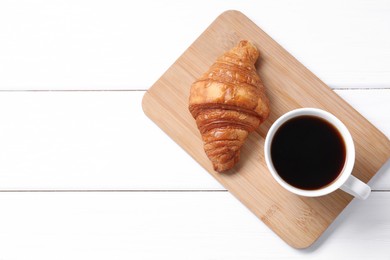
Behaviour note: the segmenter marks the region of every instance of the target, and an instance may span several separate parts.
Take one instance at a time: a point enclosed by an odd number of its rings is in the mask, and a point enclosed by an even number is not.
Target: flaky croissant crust
[[[189,102],[189,109],[196,122],[204,142],[204,148],[206,153],[213,164],[214,170],[222,172],[231,168],[239,161],[240,148],[250,132],[254,131],[269,115],[269,102],[260,78],[255,69],[255,63],[259,55],[257,48],[251,43],[247,41],[241,41],[237,46],[220,56],[207,72],[194,82],[191,87]]]
[[[192,84],[190,95],[190,112],[196,117],[198,106],[204,105],[215,104],[231,105],[243,109],[247,109],[249,113],[253,112],[263,119],[267,118],[269,111],[269,103],[268,99],[265,95],[263,85],[254,65],[259,55],[257,48],[251,43],[247,41],[241,41],[238,45],[218,58],[211,68]]]

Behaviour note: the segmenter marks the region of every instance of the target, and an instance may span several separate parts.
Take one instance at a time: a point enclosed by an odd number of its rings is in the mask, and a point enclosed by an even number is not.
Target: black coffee
[[[301,116],[286,121],[277,131],[274,136],[271,146],[271,156],[274,167],[282,179],[291,185],[301,189],[309,190],[313,190],[321,188],[331,183],[338,177],[344,166],[346,155],[346,148],[342,136],[336,128],[326,121],[320,118],[313,116]]]

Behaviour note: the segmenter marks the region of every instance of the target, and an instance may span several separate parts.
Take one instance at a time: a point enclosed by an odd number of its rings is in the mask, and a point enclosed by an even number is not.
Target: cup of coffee
[[[366,199],[369,195],[371,191],[369,186],[352,175],[351,176],[355,160],[355,149],[352,137],[346,126],[340,120],[330,113],[320,109],[312,108],[301,108],[289,112],[283,115],[274,122],[267,134],[264,147],[265,160],[269,170],[276,181],[283,187],[289,191],[302,196],[314,197],[326,195],[340,188],[344,191],[360,199]]]

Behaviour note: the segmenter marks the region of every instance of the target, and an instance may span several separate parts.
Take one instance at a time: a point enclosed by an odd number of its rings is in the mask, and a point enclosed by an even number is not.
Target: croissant
[[[220,172],[226,171],[230,169],[239,161],[240,155],[240,149],[250,132],[254,131],[269,116],[269,101],[265,93],[265,90],[261,80],[255,69],[255,63],[259,56],[257,48],[250,41],[242,40],[237,46],[226,52],[216,60],[214,64],[198,79],[193,83],[190,90],[189,105],[189,110],[196,121],[197,126],[202,136],[205,152],[212,163],[214,170]]]

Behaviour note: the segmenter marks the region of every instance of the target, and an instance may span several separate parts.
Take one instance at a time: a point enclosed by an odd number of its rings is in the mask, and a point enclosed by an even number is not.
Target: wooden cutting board
[[[316,240],[351,201],[352,197],[340,190],[329,195],[317,198],[305,198],[290,193],[279,186],[272,178],[265,164],[263,152],[264,137],[273,122],[281,115],[293,109],[303,107],[314,107],[326,110],[337,116],[349,129],[354,139],[356,147],[356,162],[353,174],[365,182],[369,181],[390,156],[390,140],[292,56],[248,18],[238,11],[228,11],[221,14],[145,94],[142,105],[145,113],[149,117],[213,176],[288,244],[296,248],[304,248],[310,246]],[[211,164],[203,151],[203,144],[194,120],[188,110],[189,89],[193,81],[209,68],[218,56],[238,43],[242,39],[252,40],[262,54],[256,66],[271,101],[271,113],[266,122],[262,124],[258,130],[250,135],[241,151],[241,160],[229,174],[221,174],[214,172]]]

